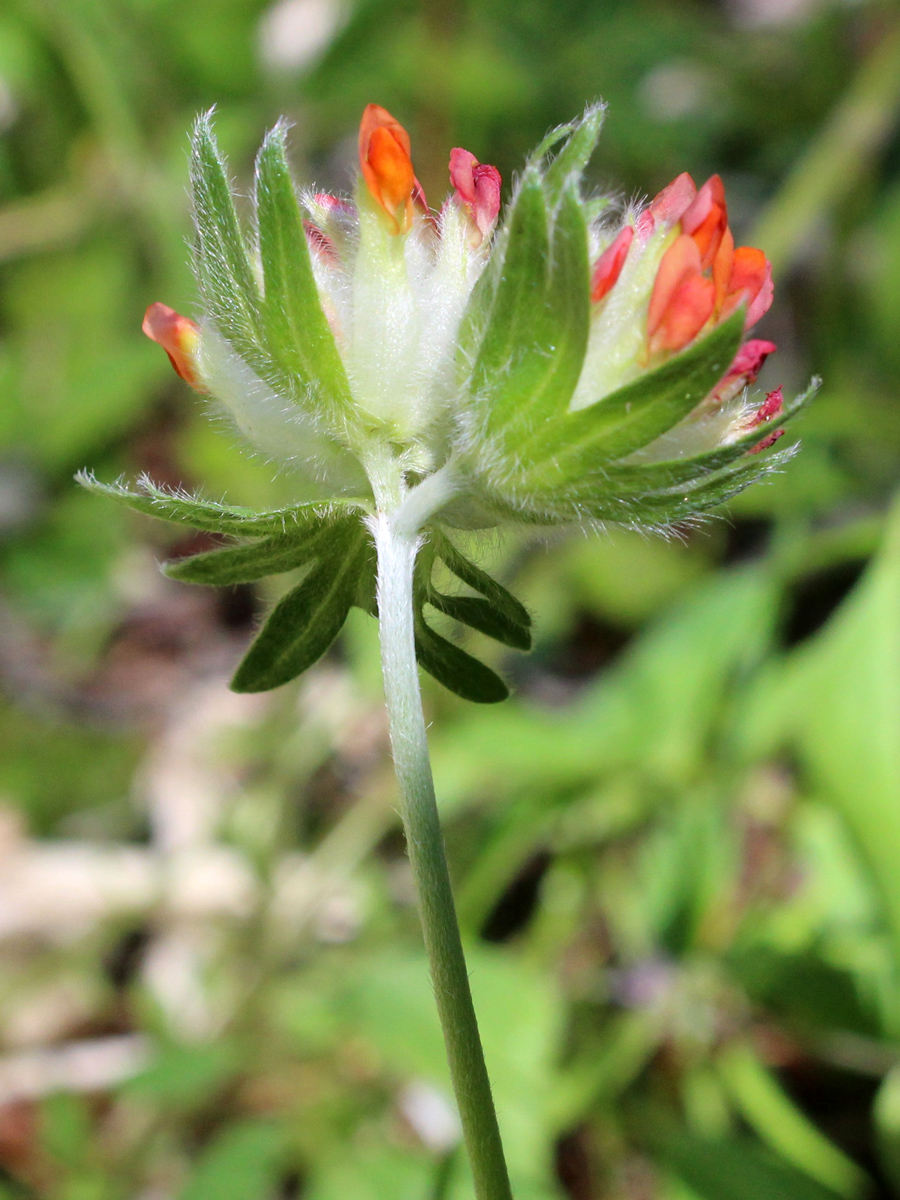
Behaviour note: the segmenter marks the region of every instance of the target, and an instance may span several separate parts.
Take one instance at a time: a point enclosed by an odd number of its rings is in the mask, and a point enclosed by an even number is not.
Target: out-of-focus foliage
[[[357,612],[335,652],[302,682],[265,697],[233,697],[225,688],[261,608],[252,589],[196,590],[159,576],[157,558],[205,548],[75,490],[70,475],[87,464],[105,478],[147,470],[158,480],[269,507],[290,501],[290,480],[241,455],[137,330],[150,300],[188,311],[186,135],[196,111],[217,104],[217,130],[245,191],[261,131],[286,112],[297,177],[337,190],[350,186],[358,112],[368,100],[388,106],[411,130],[419,175],[432,199],[444,191],[448,148],[461,144],[509,174],[548,128],[599,95],[611,103],[595,177],[650,194],[681,170],[724,174],[740,240],[762,245],[776,260],[776,303],[759,332],[780,344],[762,383],[800,386],[814,369],[826,386],[800,425],[803,452],[774,483],[744,494],[722,519],[661,541],[627,534],[471,545],[524,598],[535,617],[536,652],[512,665],[486,642],[478,650],[513,678],[514,699],[488,713],[429,689],[437,780],[479,1011],[518,1200],[818,1200],[900,1196],[900,508],[900,36],[893,7],[812,0],[484,0],[467,4],[431,0],[9,0],[0,13],[0,1114],[0,1196],[82,1200],[269,1200],[463,1200],[469,1193],[395,811],[372,620]]]

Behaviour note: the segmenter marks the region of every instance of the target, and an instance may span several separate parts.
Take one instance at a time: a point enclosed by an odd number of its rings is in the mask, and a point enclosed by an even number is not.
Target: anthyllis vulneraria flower
[[[238,690],[260,690],[284,683],[316,661],[338,633],[352,604],[377,614],[374,522],[383,519],[418,543],[413,590],[418,662],[449,688],[476,701],[502,700],[507,688],[493,672],[435,631],[426,618],[426,604],[519,650],[531,645],[526,609],[455,547],[453,532],[515,522],[539,525],[612,522],[663,530],[720,504],[786,461],[792,449],[766,452],[814,389],[786,405],[780,388],[761,398],[749,391],[773,343],[744,337],[772,302],[771,270],[761,250],[733,245],[722,182],[716,175],[699,188],[683,173],[647,205],[616,206],[583,193],[583,174],[601,132],[602,105],[550,134],[527,162],[501,220],[500,173],[459,147],[450,155],[451,196],[431,210],[413,170],[408,133],[385,109],[369,104],[363,115],[359,138],[360,175],[353,200],[296,188],[286,161],[284,125],[269,133],[256,160],[254,228],[242,229],[208,115],[198,120],[193,139],[194,262],[203,304],[198,324],[158,303],[147,309],[143,330],[165,349],[179,375],[222,408],[253,447],[294,473],[299,502],[279,511],[255,512],[163,490],[142,478],[134,491],[82,477],[81,482],[156,515],[234,537],[236,544],[168,564],[168,575],[194,583],[231,584],[304,567],[303,579],[278,604],[234,677]],[[444,594],[431,581],[437,559],[465,586],[465,594]]]

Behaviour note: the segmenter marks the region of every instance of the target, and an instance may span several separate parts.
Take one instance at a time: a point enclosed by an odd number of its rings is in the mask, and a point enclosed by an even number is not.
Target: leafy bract
[[[196,270],[206,310],[223,336],[230,341],[238,352],[254,363],[258,364],[261,327],[261,297],[249,261],[246,244],[236,214],[231,186],[212,131],[211,114],[207,112],[197,120],[192,141],[191,177],[196,236],[194,252]]]
[[[257,159],[255,195],[258,239],[264,284],[262,310],[267,348],[276,367],[283,371],[289,391],[298,401],[347,417],[352,411],[348,380],[330,328],[320,303],[301,213],[286,157],[284,128],[278,126],[267,135]]]
[[[360,579],[372,553],[367,531],[360,522],[345,522],[331,528],[327,539],[320,539],[319,553],[301,583],[290,591],[277,604],[236,672],[231,686],[237,692],[260,692],[286,684],[316,662],[330,646],[342,628],[351,607],[356,603]]]
[[[473,447],[478,454],[491,453],[483,442],[498,438],[507,454],[518,450],[513,431],[536,429],[550,416],[564,412],[577,384],[587,344],[589,311],[589,276],[586,228],[576,190],[568,188],[555,216],[551,215],[548,197],[539,173],[527,171],[515,200],[504,247],[495,252],[502,257],[502,268],[488,298],[474,295],[482,304],[482,311],[468,314],[467,336],[475,339],[472,365],[465,383],[474,411]]]
[[[261,512],[165,490],[142,477],[133,489],[121,483],[104,484],[83,472],[78,481],[90,490],[122,501],[141,512],[215,533],[239,538],[239,542],[167,562],[162,568],[169,577],[185,583],[232,586],[299,569],[305,572],[299,582],[275,605],[233,678],[233,689],[252,693],[280,686],[305,671],[324,654],[339,633],[353,605],[377,617],[375,551],[363,519],[367,506],[363,500],[308,503]],[[423,615],[426,605],[508,646],[525,651],[531,647],[530,618],[526,610],[504,587],[464,556],[445,535],[435,530],[418,557],[414,595],[416,643],[420,665],[454,693],[476,702],[491,703],[507,698],[508,688],[491,669],[434,630]],[[438,590],[431,577],[437,559],[478,596],[450,595]]]
[[[342,514],[366,511],[367,503],[360,499],[340,499],[302,503],[271,510],[256,511],[245,507],[220,503],[159,487],[145,476],[139,478],[134,491],[122,483],[104,484],[87,472],[79,472],[75,479],[87,489],[125,502],[135,510],[166,520],[217,533],[249,537],[320,527]]]

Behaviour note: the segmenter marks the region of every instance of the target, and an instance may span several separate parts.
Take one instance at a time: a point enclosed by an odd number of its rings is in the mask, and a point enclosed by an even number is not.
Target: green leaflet
[[[570,181],[579,182],[597,145],[605,115],[605,105],[599,104],[587,108],[582,118],[570,126],[565,146],[547,168],[544,174],[547,193],[554,204]],[[543,157],[553,147],[544,140],[533,158]]]
[[[740,309],[718,327],[667,363],[591,406],[560,417],[554,424],[535,431],[517,447],[522,462],[527,465],[520,483],[523,491],[549,492],[594,472],[598,463],[606,464],[640,449],[677,424],[713,389],[730,365],[743,337],[744,311]]]
[[[267,347],[272,360],[286,378],[290,395],[305,405],[323,406],[346,416],[351,412],[349,388],[346,374],[319,299],[302,218],[285,153],[285,132],[278,126],[267,135],[257,158],[255,192],[259,246],[264,282],[263,315]]]
[[[192,555],[163,564],[163,571],[168,577],[184,582],[216,586],[225,586],[253,582],[269,575],[283,573],[301,566],[316,556],[324,530],[312,529],[296,534],[277,535],[255,543],[232,546]]]
[[[508,697],[510,691],[497,674],[478,660],[436,633],[426,623],[420,612],[416,619],[415,632],[416,651],[420,665],[449,690],[463,698],[478,703],[499,703]]]
[[[510,620],[487,600],[480,597],[451,596],[432,590],[427,601],[435,608],[454,619],[510,647],[525,651],[531,649],[531,635],[528,629]]]
[[[299,585],[290,591],[275,607],[236,672],[230,686],[237,692],[260,692],[285,684],[314,664],[330,646],[341,629],[351,606],[357,602],[360,575],[368,555],[368,535],[362,523],[347,523],[343,528],[330,530],[327,543],[323,541],[319,558]]]
[[[523,423],[529,431],[543,424],[550,415],[564,412],[578,380],[587,344],[589,317],[589,270],[587,254],[587,232],[576,189],[567,188],[551,227],[546,193],[538,173],[532,169],[524,178],[513,209],[503,254],[502,270],[492,292],[466,386],[478,409],[476,438],[480,446],[483,438],[499,437],[510,454],[517,451],[516,429]]]
[[[444,534],[434,531],[431,536],[436,555],[440,558],[452,573],[463,582],[486,598],[508,621],[529,631],[531,625],[531,616],[522,604],[505,588],[488,574],[464,556]]]
[[[218,533],[250,537],[285,533],[296,529],[319,528],[341,515],[368,510],[366,502],[358,499],[341,499],[303,503],[275,510],[256,511],[238,506],[221,504],[196,497],[176,494],[161,488],[142,476],[137,483],[138,491],[131,491],[122,483],[104,484],[87,472],[78,472],[76,481],[88,490],[123,501],[136,510],[159,518]]]
[[[739,459],[768,434],[786,425],[815,395],[821,383],[815,378],[806,390],[786,407],[780,414],[731,443],[684,459],[662,460],[643,463],[614,464],[604,469],[602,476],[602,485],[607,492],[624,494],[636,491],[654,491],[686,485]]]
[[[221,333],[242,356],[255,363],[258,358],[261,319],[260,312],[261,299],[248,258],[246,247],[235,210],[232,192],[211,127],[211,114],[206,113],[197,120],[192,141],[191,172],[193,208],[197,231],[195,247],[195,265],[206,308]]]
[[[420,552],[416,565],[414,589],[415,621],[417,657],[421,666],[447,688],[463,698],[479,703],[497,703],[509,695],[506,684],[490,668],[440,635],[427,624],[423,611],[426,604],[506,645],[526,651],[531,646],[530,617],[522,605],[501,585],[467,559],[441,534],[434,530],[429,541]],[[437,591],[431,579],[434,562],[438,557],[464,582],[482,594],[478,597],[448,596]]]

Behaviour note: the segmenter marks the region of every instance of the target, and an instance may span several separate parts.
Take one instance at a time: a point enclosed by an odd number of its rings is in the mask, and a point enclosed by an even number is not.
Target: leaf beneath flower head
[[[146,477],[137,480],[137,490],[131,490],[121,483],[104,484],[87,472],[78,472],[76,481],[86,489],[124,502],[134,509],[155,517],[212,532],[248,537],[281,534],[295,530],[316,529],[340,516],[353,512],[365,512],[368,507],[365,501],[356,499],[338,499],[303,503],[272,510],[257,511],[239,506],[223,504],[161,488]]]
[[[446,536],[435,531],[431,536],[436,554],[456,577],[482,595],[509,622],[529,631],[532,623],[530,615],[523,605],[504,587],[459,551]]]
[[[270,575],[284,573],[304,565],[317,555],[323,531],[313,528],[294,534],[279,535],[258,541],[195,554],[167,562],[162,568],[165,575],[181,582],[217,586],[230,586],[257,581]],[[330,527],[323,536],[328,536],[331,531]]]
[[[416,622],[415,635],[416,653],[420,665],[449,690],[463,698],[478,703],[499,703],[509,696],[509,689],[496,673],[481,662],[435,632],[420,615]]]
[[[328,649],[342,628],[350,608],[357,602],[360,575],[365,572],[372,552],[368,533],[361,523],[355,522],[329,531],[328,541],[322,544],[320,556],[299,585],[286,594],[275,607],[236,672],[230,686],[237,692],[260,692],[283,685],[312,666]]]

